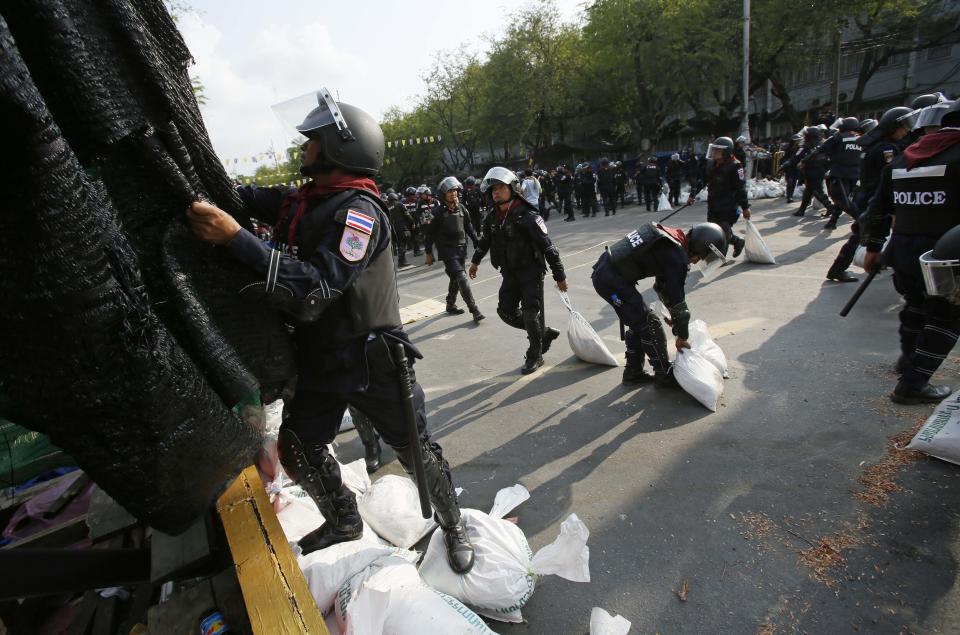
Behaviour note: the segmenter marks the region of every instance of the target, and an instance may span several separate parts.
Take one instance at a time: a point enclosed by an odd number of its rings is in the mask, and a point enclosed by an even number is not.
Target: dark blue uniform
[[[750,206],[746,189],[746,180],[743,166],[734,157],[728,157],[714,164],[707,175],[708,198],[707,203],[708,210],[707,221],[719,225],[723,230],[729,244],[735,245],[739,249],[744,240],[733,234],[732,227],[739,219],[741,210],[747,210]],[[695,197],[698,192],[694,191],[690,195]]]
[[[561,214],[566,214],[565,221],[574,221],[575,217],[571,198],[574,190],[574,178],[568,171],[560,171],[555,178],[557,192],[559,199],[559,210]]]
[[[835,205],[831,221],[834,226],[841,212],[847,212],[855,221],[857,214],[852,205],[852,197],[855,187],[860,175],[860,157],[862,150],[859,139],[859,133],[847,131],[839,131],[819,146],[811,155],[825,155],[829,160],[828,192]]]
[[[638,168],[635,178],[639,206],[642,197],[647,211],[655,211],[657,204],[657,199],[661,187],[659,171],[656,164],[647,164]]]
[[[655,277],[654,289],[671,314],[673,334],[682,339],[688,339],[689,312],[686,305],[684,287],[689,264],[689,257],[679,238],[683,234],[677,230],[667,231],[657,223],[647,223],[612,245],[599,259],[593,268],[592,281],[596,292],[612,306],[627,329],[625,333],[628,366],[642,369],[644,354],[648,358],[655,372],[660,376],[669,370],[669,361],[661,321],[648,308],[636,287],[637,281],[649,277]]]
[[[368,415],[384,440],[396,449],[407,445],[400,412],[401,397],[396,371],[392,369],[387,347],[392,340],[404,343],[411,361],[422,357],[403,331],[399,314],[395,269],[390,248],[389,220],[379,199],[357,189],[323,198],[306,200],[306,213],[297,215],[297,200],[290,199],[284,219],[277,224],[271,246],[243,229],[226,247],[234,256],[265,277],[264,300],[283,294],[284,300],[297,304],[313,299],[319,314],[310,321],[293,320],[298,353],[298,376],[296,393],[288,408],[289,415],[283,425],[292,429],[304,444],[333,442],[348,403]],[[293,188],[263,188],[248,186],[239,188],[245,214],[271,224],[277,223],[285,197],[297,194]],[[414,388],[416,418],[422,434],[427,435],[423,391],[415,381]],[[267,290],[271,284],[277,285],[272,293]]]
[[[458,292],[466,282],[465,269],[467,239],[469,237],[475,249],[478,245],[478,237],[469,218],[469,213],[463,205],[459,203],[452,211],[448,206],[436,207],[432,212],[432,217],[425,231],[425,246],[427,254],[432,254],[434,245],[436,245],[439,260],[444,263],[445,271],[449,278],[448,294],[446,299],[448,309],[454,309]],[[468,291],[464,299],[472,306],[474,301]]]

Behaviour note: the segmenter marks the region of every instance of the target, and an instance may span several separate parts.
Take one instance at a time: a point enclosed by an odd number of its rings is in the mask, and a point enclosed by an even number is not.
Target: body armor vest
[[[891,164],[892,192],[895,214],[894,233],[900,235],[911,235],[938,238],[960,223],[960,180],[957,172],[960,165],[960,145],[955,145],[945,152],[924,161],[923,165],[907,170],[905,157],[899,157]]]
[[[490,252],[491,264],[498,269],[513,271],[536,265],[545,270],[545,261],[543,255],[533,242],[528,231],[523,225],[524,218],[529,214],[528,208],[521,204],[501,222],[495,218],[496,211],[490,212],[495,216],[491,219]]]
[[[678,245],[678,241],[661,229],[654,223],[646,223],[609,247],[611,263],[619,275],[626,280],[634,282],[647,276],[642,260],[658,240],[668,240]]]

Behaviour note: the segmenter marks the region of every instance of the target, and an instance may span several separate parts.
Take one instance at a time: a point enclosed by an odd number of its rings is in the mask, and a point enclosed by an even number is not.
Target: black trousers
[[[593,215],[594,216],[598,213],[599,208],[595,192],[591,193],[584,192],[581,196],[582,206],[584,217]]]
[[[807,177],[805,180],[800,210],[805,210],[811,202],[812,197],[815,197],[828,211],[833,212],[833,207],[832,203],[824,191],[824,184],[822,175],[814,177]]]
[[[918,387],[926,384],[952,350],[960,334],[960,307],[950,303],[943,298],[927,296],[918,259],[921,254],[933,248],[937,239],[930,237],[902,236],[894,234],[884,255],[884,261],[894,269],[893,279],[896,290],[903,296],[905,304],[900,313],[900,325],[899,332],[902,359],[906,362],[906,368],[901,380],[909,386]]]
[[[559,198],[559,204],[558,208],[561,214],[566,214],[566,219],[575,219],[572,201],[572,194],[561,194]]]
[[[678,206],[680,205],[679,201],[681,188],[681,180],[672,180],[668,182],[669,188],[669,199],[672,206]]]
[[[615,214],[616,212],[617,199],[615,191],[605,191],[601,191],[602,202],[605,214],[608,215],[611,213]]]
[[[660,184],[646,184],[642,186],[643,199],[647,211],[655,211],[656,209],[660,192]],[[641,187],[638,187],[638,202],[639,204],[640,191]]]
[[[497,313],[507,325],[526,331],[522,316],[526,311],[539,312],[541,329],[545,329],[544,302],[543,298],[544,288],[544,271],[538,264],[514,271],[501,268],[502,280],[498,295],[498,302]]]
[[[794,193],[798,180],[797,176],[794,172],[794,174],[785,174],[786,188],[786,197],[788,200],[792,200]]]
[[[835,205],[832,218],[835,222],[844,211],[855,220],[857,216],[854,210],[851,198],[856,184],[856,180],[832,177],[830,177],[827,182],[829,195]]]

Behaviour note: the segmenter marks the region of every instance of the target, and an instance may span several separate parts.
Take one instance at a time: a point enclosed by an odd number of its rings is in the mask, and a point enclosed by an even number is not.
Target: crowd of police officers
[[[501,277],[496,313],[504,323],[525,333],[528,343],[520,373],[534,373],[560,331],[545,325],[544,279],[548,270],[561,293],[568,290],[566,270],[545,224],[551,206],[573,222],[576,206],[585,217],[598,215],[598,193],[606,216],[624,205],[628,178],[622,163],[601,159],[597,174],[590,163],[519,175],[504,167],[492,167],[482,179],[446,177],[439,183],[437,200],[427,185],[382,193],[374,180],[383,164],[384,138],[377,121],[357,107],[335,101],[326,89],[287,102],[304,137],[301,172],[312,180],[300,189],[241,187],[245,218],[256,218],[274,227],[264,238],[209,202],[195,202],[186,213],[197,236],[220,246],[265,279],[244,289],[288,315],[299,353],[296,391],[286,409],[277,449],[286,472],[313,498],[326,522],[299,542],[305,553],[362,536],[362,524],[353,493],[343,485],[336,460],[327,451],[349,406],[368,452],[368,470],[379,468],[379,439],[393,447],[404,470],[415,475],[441,526],[451,569],[464,574],[473,566],[474,550],[462,522],[449,467],[427,427],[424,394],[413,372],[414,361],[423,357],[404,332],[399,313],[396,265],[407,266],[406,252],[424,253],[427,266],[441,260],[449,280],[445,311],[460,315],[459,296],[477,324],[484,319],[469,285],[487,254]],[[802,129],[787,145],[781,167],[791,202],[798,182],[804,185],[799,217],[815,196],[822,203],[831,229],[844,213],[854,220],[851,233],[827,275],[830,280],[854,281],[847,269],[859,244],[866,245],[865,269],[872,272],[884,265],[892,268],[894,285],[901,295],[899,380],[890,398],[904,404],[940,401],[951,391],[929,381],[960,335],[960,103],[936,94],[919,97],[910,107],[892,108],[876,121],[842,117]],[[672,205],[679,205],[681,184],[689,184],[689,204],[706,188],[707,220],[685,229],[651,221],[610,242],[593,266],[591,281],[597,295],[613,309],[623,325],[626,350],[623,384],[675,385],[664,329],[635,286],[647,277],[667,309],[677,355],[687,349],[691,311],[685,296],[685,281],[692,264],[707,278],[742,251],[744,241],[731,230],[740,217],[751,218],[744,167],[747,140],[719,137],[702,156],[674,154],[664,172]],[[663,179],[653,156],[634,173],[638,203],[654,210]]]

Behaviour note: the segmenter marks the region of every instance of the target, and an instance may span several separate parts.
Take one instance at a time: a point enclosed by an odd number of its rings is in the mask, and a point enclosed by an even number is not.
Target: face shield
[[[912,131],[916,129],[917,125],[917,121],[921,112],[923,111],[923,107],[912,111],[904,115],[897,119],[897,123],[898,127],[904,127],[908,130]]]
[[[942,102],[922,109],[917,117],[915,124],[916,128],[923,129],[930,126],[941,126],[941,122],[944,115],[950,108],[954,102]]]
[[[927,295],[938,297],[942,297],[952,304],[960,305],[960,260],[941,260],[935,259],[932,250],[921,255],[919,259]]]
[[[501,166],[496,166],[489,170],[481,182],[480,187],[480,191],[485,194],[494,183],[499,182],[508,185],[513,189],[513,183],[518,180],[516,174],[508,169]]]
[[[722,266],[727,263],[727,257],[714,245],[710,243],[708,255],[700,258],[696,265],[701,274],[700,284],[708,282],[716,276]]]
[[[300,96],[274,105],[270,107],[285,127],[293,129],[300,133],[303,141],[309,138],[311,133],[326,126],[335,125],[342,136],[348,138],[352,137],[346,121],[329,90],[322,88]]]

